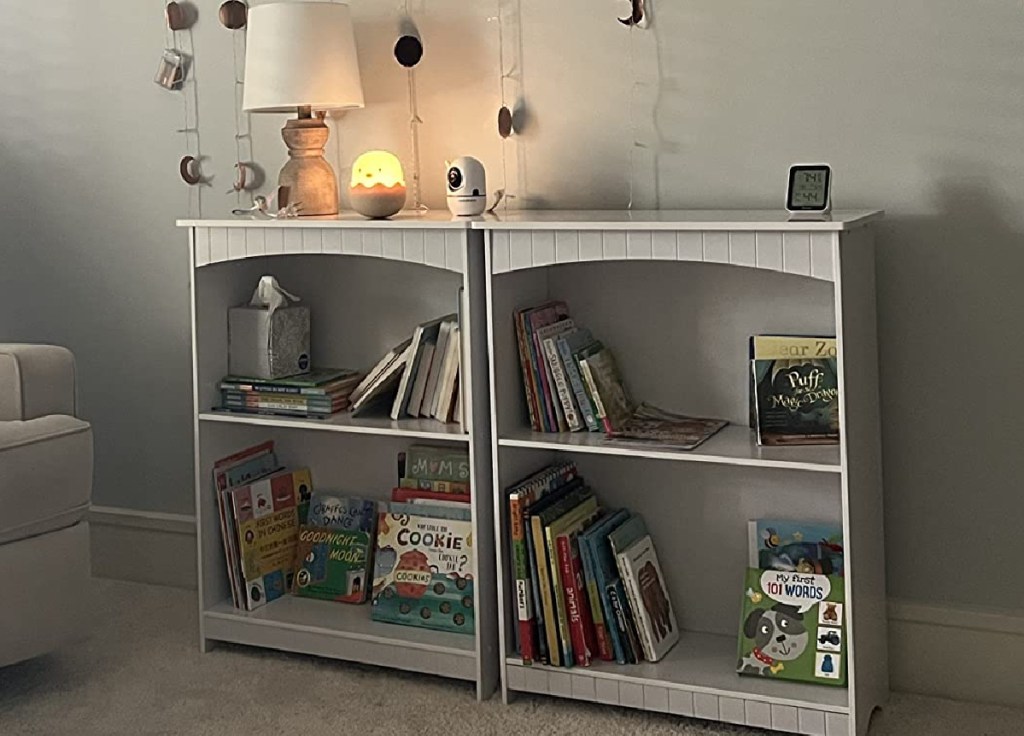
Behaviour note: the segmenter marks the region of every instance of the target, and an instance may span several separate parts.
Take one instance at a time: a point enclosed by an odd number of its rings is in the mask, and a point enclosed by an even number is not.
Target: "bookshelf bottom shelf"
[[[509,690],[542,694],[797,733],[847,736],[849,726],[849,701],[847,689],[739,676],[735,673],[736,637],[690,632],[684,632],[679,642],[661,662],[636,665],[596,662],[589,668],[566,668],[535,664],[526,667],[518,657],[508,657],[506,661],[507,682]]]
[[[473,681],[477,679],[475,637],[371,621],[369,605],[356,606],[287,596],[252,612],[235,609],[230,600],[219,603],[203,613],[203,634],[206,639],[319,656]]]

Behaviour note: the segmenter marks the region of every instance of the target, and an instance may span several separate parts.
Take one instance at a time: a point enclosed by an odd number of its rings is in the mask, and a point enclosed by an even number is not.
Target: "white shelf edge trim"
[[[356,228],[288,227],[194,227],[196,268],[234,260],[281,255],[351,255],[397,260],[460,273],[464,272],[463,241],[466,236],[465,230],[424,229],[411,226],[400,228]]]
[[[647,260],[714,263],[768,270],[833,282],[835,278],[835,232],[674,231],[668,230],[635,231],[555,230],[496,230],[492,231],[492,271],[495,275],[513,271],[562,264],[584,262]]]
[[[379,420],[380,424],[358,424],[336,423],[331,420],[307,420],[269,415],[252,415],[211,412],[201,412],[199,416],[199,422],[207,422],[275,427],[284,427],[298,430],[321,431],[378,436],[391,436],[433,440],[441,442],[452,442],[467,443],[471,440],[468,434],[454,429],[455,425],[439,425],[454,427],[451,431],[415,428],[414,423],[418,420],[401,420],[394,422]],[[411,422],[409,426],[403,426],[403,421]],[[432,420],[420,420],[426,424]]]

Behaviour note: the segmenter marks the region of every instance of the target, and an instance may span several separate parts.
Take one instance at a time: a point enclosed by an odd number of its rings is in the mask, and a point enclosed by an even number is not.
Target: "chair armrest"
[[[0,421],[27,420],[53,414],[76,415],[75,366],[73,354],[65,348],[47,345],[15,344],[0,344]]]

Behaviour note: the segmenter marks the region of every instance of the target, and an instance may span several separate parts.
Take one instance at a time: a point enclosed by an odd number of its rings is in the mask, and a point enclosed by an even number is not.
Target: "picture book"
[[[604,616],[604,609],[596,581],[594,565],[590,551],[583,541],[584,530],[575,536],[571,542],[574,546],[573,550],[579,559],[579,571],[580,579],[576,582],[582,586],[582,595],[586,596],[597,650],[595,655],[604,661],[615,661],[615,653],[608,627],[609,625]],[[604,517],[600,517],[586,529],[599,525]]]
[[[432,416],[436,419],[448,423],[455,419],[454,407],[460,392],[458,386],[461,367],[461,352],[462,348],[461,331],[458,325],[454,325],[450,332],[446,347],[446,354],[441,370],[435,395],[436,400]]]
[[[324,527],[337,530],[371,532],[375,529],[378,513],[377,502],[363,498],[351,497],[320,491],[313,493],[309,505],[309,511],[306,523],[311,526]]]
[[[749,545],[749,566],[786,572],[797,572],[804,574],[844,575],[844,551],[842,526],[833,523],[759,519],[748,521]]]
[[[612,353],[606,346],[579,360],[581,372],[597,407],[606,433],[612,433],[623,426],[633,413],[633,407]]]
[[[286,394],[292,394],[306,396],[324,396],[354,388],[363,377],[358,371],[349,369],[318,369],[306,374],[270,380],[266,379],[256,379],[237,376],[225,376],[220,385],[221,390]]]
[[[587,430],[593,432],[603,431],[603,427],[594,411],[593,405],[587,393],[575,356],[578,352],[587,350],[595,342],[590,330],[579,328],[573,331],[562,334],[556,338],[556,345],[566,378],[572,391],[575,402]]]
[[[412,339],[406,339],[386,353],[357,385],[350,394],[350,401],[354,404],[372,387],[376,385],[386,374],[396,361],[405,355]]]
[[[568,317],[568,307],[563,301],[552,301],[533,307],[517,310],[514,315],[514,319],[524,390],[532,428],[536,431],[557,432],[557,420],[549,398],[545,376],[542,372],[545,366],[542,349],[535,341],[535,332],[540,328]]]
[[[475,632],[474,567],[472,521],[436,517],[440,510],[427,506],[413,506],[414,513],[408,513],[403,504],[391,504],[388,511],[379,515],[375,558],[371,616],[372,620],[468,634]]]
[[[296,565],[292,592],[299,596],[357,604],[367,601],[370,584],[371,567],[375,538],[373,531],[346,530],[342,528],[303,525],[300,529],[297,542]]]
[[[225,493],[230,488],[246,484],[280,469],[274,449],[274,441],[267,441],[216,461],[214,465],[214,488],[217,502],[224,556],[231,588],[233,605],[237,607],[243,607],[244,593],[239,564],[237,533],[234,517]]]
[[[410,340],[395,348],[402,350],[365,384],[360,384],[350,397],[351,405],[350,411],[353,416],[359,416],[387,403],[393,401],[406,366],[410,358]]]
[[[753,390],[758,443],[764,445],[836,444],[839,440],[839,400],[836,339],[827,337],[753,336],[751,340]]]
[[[716,419],[693,417],[673,413],[643,402],[618,428],[610,432],[606,438],[605,443],[621,446],[655,446],[666,449],[692,450],[697,448],[727,425],[728,421]]]
[[[642,517],[634,515],[609,535],[609,541],[616,556],[617,567],[623,580],[645,657],[653,663],[662,659],[678,640],[680,634],[675,614],[654,546]]]
[[[576,534],[591,523],[598,515],[598,501],[591,493],[544,527],[544,535],[550,568],[550,574],[554,591],[554,608],[563,662],[567,666],[574,662],[580,666],[589,666],[596,648],[591,630],[584,630],[584,621],[592,627],[588,604],[582,595],[582,584],[577,589],[576,574],[578,566],[578,552],[574,560],[572,552],[572,541]]]
[[[574,462],[563,462],[543,469],[522,480],[507,490],[509,498],[509,530],[511,578],[514,582],[518,624],[516,632],[517,647],[525,665],[541,659],[538,637],[538,613],[536,608],[539,598],[536,576],[527,548],[527,535],[533,533],[529,529],[529,511],[532,503],[575,478],[576,467]]]
[[[565,318],[539,328],[534,333],[535,346],[546,392],[546,402],[554,411],[554,419],[559,431],[570,431],[570,426],[563,403],[563,397],[568,398],[568,389],[554,342],[555,338],[573,329],[575,325],[571,318]],[[570,405],[570,414],[575,420],[575,412]],[[559,387],[559,378],[561,378],[561,387]]]
[[[846,626],[844,616],[845,588],[841,577],[748,568],[745,579],[739,637],[737,670],[738,674],[837,686],[846,685]]]
[[[453,314],[420,324],[415,329],[408,352],[408,359],[404,367],[390,415],[392,419],[396,420],[407,414],[416,375],[424,354],[423,349],[427,342],[436,345],[442,322],[457,320],[457,315]]]
[[[633,625],[628,607],[615,604],[619,601],[625,601],[625,592],[608,539],[609,534],[624,523],[630,516],[628,511],[620,510],[608,514],[583,532],[578,539],[584,559],[589,559],[592,572],[588,574],[588,584],[592,584],[596,590],[612,647],[615,660],[620,664],[635,663],[639,660],[630,642]]]
[[[431,417],[437,406],[437,390],[443,367],[447,353],[448,343],[453,327],[458,324],[454,321],[446,321],[441,324],[434,350],[421,404],[418,413],[420,417]]]
[[[444,494],[446,493],[455,494],[469,494],[471,485],[467,482],[456,482],[441,480],[434,480],[404,477],[399,475],[399,487],[411,489],[415,489],[426,490]]]
[[[244,602],[247,610],[253,610],[284,595],[291,587],[299,525],[300,488],[313,489],[308,469],[281,471],[247,485],[226,490],[237,531],[240,568],[244,582]]]
[[[405,477],[421,480],[468,483],[470,479],[469,455],[467,450],[453,447],[417,444],[409,447],[405,455]]]
[[[425,340],[422,348],[420,362],[413,382],[406,414],[415,417],[419,416],[425,393],[428,378],[434,360],[438,337],[430,340]]]

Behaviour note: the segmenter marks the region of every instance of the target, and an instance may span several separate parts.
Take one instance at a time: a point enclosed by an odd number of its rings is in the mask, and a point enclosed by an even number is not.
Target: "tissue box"
[[[228,309],[229,371],[230,375],[267,379],[275,379],[309,372],[311,363],[310,356],[310,312],[308,307],[298,306],[280,307],[271,314],[266,307],[243,306]]]

